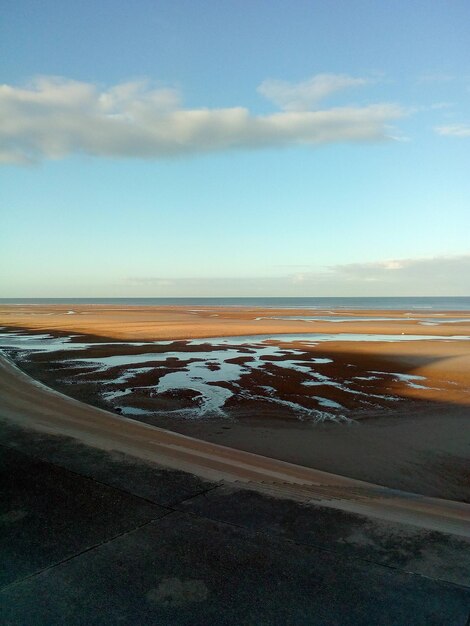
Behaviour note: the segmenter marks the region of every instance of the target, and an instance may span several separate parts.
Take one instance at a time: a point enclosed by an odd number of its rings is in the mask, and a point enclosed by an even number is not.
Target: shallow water
[[[158,383],[148,387],[138,387],[156,398],[165,392],[189,390],[196,392],[197,397],[192,408],[178,408],[173,411],[176,415],[191,418],[226,414],[223,407],[234,396],[247,400],[267,402],[277,406],[292,409],[300,419],[308,418],[317,421],[347,421],[346,410],[341,404],[330,398],[317,395],[312,398],[318,402],[318,409],[307,408],[299,402],[279,398],[274,388],[259,386],[250,391],[240,383],[244,375],[263,372],[281,379],[294,372],[304,377],[302,384],[306,387],[332,388],[365,402],[397,400],[397,396],[374,393],[359,387],[361,381],[400,382],[413,389],[427,389],[423,377],[374,371],[367,376],[357,376],[347,380],[337,380],[325,374],[324,367],[333,362],[330,358],[307,356],[304,348],[324,342],[347,342],[366,341],[381,342],[470,340],[467,336],[450,337],[426,335],[378,335],[359,333],[318,334],[312,333],[212,338],[186,341],[124,342],[104,342],[98,345],[112,346],[117,353],[121,346],[138,346],[147,351],[141,354],[117,354],[101,357],[81,357],[80,352],[97,345],[49,335],[29,335],[16,333],[0,333],[0,347],[19,350],[24,354],[31,352],[52,353],[65,350],[73,352],[72,358],[62,362],[75,368],[74,379],[87,382],[91,366],[94,383],[100,384],[103,398],[114,406],[118,406],[125,415],[166,414],[173,412],[167,409],[160,411],[134,407],[133,383],[137,376],[153,371],[161,374]],[[169,348],[163,352],[153,352],[152,348],[163,345]],[[97,381],[95,376],[103,372],[102,380]],[[231,390],[221,383],[230,383]],[[292,342],[300,344],[292,348]],[[117,384],[126,386],[116,389]],[[113,368],[120,370],[113,374]]]
[[[311,345],[326,342],[338,341],[355,342],[380,342],[425,341],[466,341],[470,340],[470,336],[466,335],[454,335],[448,336],[408,334],[403,333],[399,334],[353,333],[318,333],[311,332],[307,333],[291,333],[264,335],[254,335],[208,338],[191,340],[187,344],[196,345],[203,343],[222,345],[233,345],[254,344],[267,341],[276,342],[300,342]]]
[[[413,316],[409,314],[402,318],[392,317],[377,317],[341,316],[333,313],[330,315],[321,315],[317,316],[301,315],[265,316],[255,318],[255,321],[268,320],[268,319],[277,320],[295,321],[316,322],[320,321],[323,322],[342,323],[347,322],[381,322],[385,321],[392,322],[416,321],[421,325],[436,325],[454,323],[470,323],[470,318],[465,318],[457,317],[453,318],[439,319],[441,314],[436,314],[431,317]]]

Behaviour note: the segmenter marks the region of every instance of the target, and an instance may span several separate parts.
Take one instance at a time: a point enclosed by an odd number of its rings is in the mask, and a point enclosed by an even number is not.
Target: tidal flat
[[[470,318],[468,312],[366,311],[279,310],[242,307],[210,307],[206,308],[137,306],[125,308],[101,305],[59,306],[24,305],[0,307],[0,346],[27,373],[51,387],[83,401],[147,423],[217,443],[383,485],[436,496],[470,501],[468,468],[470,461]]]

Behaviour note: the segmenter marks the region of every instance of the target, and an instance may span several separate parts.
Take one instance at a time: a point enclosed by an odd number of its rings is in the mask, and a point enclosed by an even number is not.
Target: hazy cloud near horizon
[[[317,145],[338,142],[373,142],[391,139],[390,124],[408,113],[398,104],[384,103],[318,109],[319,100],[341,90],[366,84],[368,80],[341,75],[321,74],[298,84],[269,80],[261,84],[257,91],[280,107],[280,111],[262,115],[254,115],[245,107],[191,109],[182,107],[178,91],[167,88],[153,88],[145,81],[122,83],[107,89],[100,89],[94,84],[55,77],[39,77],[24,87],[0,85],[0,162],[19,164],[33,163],[46,159],[59,159],[76,153],[102,157],[156,159],[181,155],[240,149],[256,149],[297,145]]]
[[[258,295],[291,296],[395,296],[443,295],[470,296],[470,254],[465,255],[416,259],[398,259],[378,262],[338,265],[280,276],[240,277],[203,277],[171,278],[146,276],[128,278],[125,283],[143,291],[152,290],[152,294],[165,296],[192,295],[192,289],[210,296],[243,296]]]

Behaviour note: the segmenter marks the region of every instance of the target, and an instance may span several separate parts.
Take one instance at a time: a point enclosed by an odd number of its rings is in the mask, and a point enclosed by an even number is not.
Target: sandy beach
[[[40,338],[45,334],[56,338],[57,345],[36,352],[7,347],[7,351],[29,375],[78,400],[163,428],[208,441],[355,479],[432,496],[470,502],[470,342],[470,313],[463,311],[434,312],[277,309],[160,307],[1,305],[0,324],[4,337],[12,334]],[[202,412],[203,401],[222,404],[223,410]],[[155,393],[165,380],[173,382]]]

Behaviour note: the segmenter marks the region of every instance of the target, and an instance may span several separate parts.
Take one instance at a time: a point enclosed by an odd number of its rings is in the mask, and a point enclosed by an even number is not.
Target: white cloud
[[[268,79],[263,82],[258,88],[258,92],[276,104],[282,109],[286,111],[306,111],[314,109],[320,100],[336,92],[347,88],[365,85],[369,82],[367,79],[359,78],[354,78],[346,75],[324,74],[319,74],[303,82],[297,83],[291,83],[284,81]]]
[[[470,125],[460,124],[455,124],[453,125],[449,125],[436,127],[435,130],[439,135],[445,136],[460,137],[458,138],[470,137]]]
[[[404,263],[401,261],[392,260],[394,261],[387,261],[383,263],[383,265],[384,269],[389,270],[394,270],[401,269],[404,267]]]
[[[181,107],[179,95],[175,90],[166,88],[152,88],[146,81],[123,83],[102,91],[92,84],[53,77],[40,77],[24,88],[6,85],[0,86],[0,162],[24,164],[47,159],[58,159],[74,154],[85,154],[103,157],[157,159],[179,155],[237,149],[258,149],[267,147],[299,145],[315,145],[336,142],[380,141],[390,139],[389,123],[406,115],[405,110],[397,105],[384,103],[358,107],[340,107],[314,111],[292,110],[265,115],[252,115],[248,109],[241,107],[218,109],[189,109]],[[362,79],[336,77],[338,85],[342,85],[362,83]],[[328,89],[317,87],[317,93]],[[313,84],[320,77],[314,77]]]

